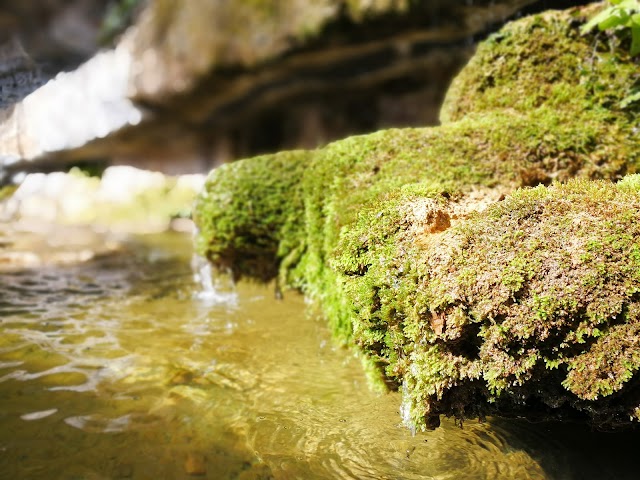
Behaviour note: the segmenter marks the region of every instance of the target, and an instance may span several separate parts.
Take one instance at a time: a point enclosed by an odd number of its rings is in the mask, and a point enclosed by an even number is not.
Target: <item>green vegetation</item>
[[[117,0],[110,3],[107,7],[100,27],[99,38],[99,42],[103,45],[112,44],[118,35],[122,34],[133,22],[136,14],[143,3],[143,0]]]
[[[587,33],[593,30],[597,26],[600,31],[619,29],[624,30],[629,29],[631,37],[630,54],[633,56],[640,54],[640,2],[637,0],[609,0],[610,6],[596,15],[586,24],[582,28],[582,33]]]
[[[308,164],[311,153],[303,151],[281,153],[277,156],[264,156],[225,165],[213,171],[208,180],[205,190],[200,196],[193,214],[199,229],[199,235],[196,240],[196,248],[212,262],[214,266],[222,270],[230,270],[235,279],[246,277],[267,281],[277,278],[278,269],[282,264],[283,284],[289,284],[286,266],[294,264],[300,255],[303,242],[303,220],[301,215],[303,208],[300,183],[304,171]]]
[[[640,70],[624,48],[620,47],[615,37],[598,37],[594,35],[581,35],[580,26],[600,5],[560,12],[548,12],[511,23],[479,45],[476,54],[453,82],[446,96],[440,116],[442,123],[456,121],[473,112],[504,110],[515,110],[525,114],[542,107],[565,113],[568,120],[579,124],[584,113],[599,115],[602,121],[627,130],[627,135],[632,135],[640,110],[637,102],[625,101],[640,88]]]
[[[640,72],[624,49],[593,47],[593,38],[580,35],[580,27],[594,7],[529,17],[512,23],[487,40],[453,84],[442,112],[443,126],[434,128],[395,129],[345,139],[313,152],[286,152],[247,160],[213,171],[193,213],[201,231],[196,248],[217,266],[264,282],[278,277],[282,285],[299,288],[319,303],[338,337],[362,351],[370,372],[374,366],[388,385],[404,385],[407,418],[422,429],[435,426],[440,413],[464,418],[494,414],[587,419],[600,425],[618,425],[635,415],[632,395],[624,396],[639,365],[630,336],[634,323],[639,243],[637,177],[628,177],[618,186],[598,180],[618,180],[640,167],[639,104],[623,101],[640,83]],[[615,360],[605,360],[609,348],[616,348]],[[544,184],[551,188],[517,189]]]
[[[581,180],[531,189],[521,189],[480,213],[473,214],[441,231],[437,219],[452,216],[454,203],[423,187],[406,187],[388,196],[381,204],[364,209],[355,225],[343,232],[333,265],[343,279],[342,288],[352,303],[355,344],[386,367],[387,376],[405,384],[407,413],[413,424],[426,429],[434,416],[444,412],[462,419],[493,414],[512,415],[533,414],[556,418],[591,418],[593,422],[610,425],[625,424],[638,406],[634,392],[623,392],[640,366],[639,335],[640,313],[640,177],[632,175],[619,184]],[[378,220],[375,229],[370,228],[375,216]]]

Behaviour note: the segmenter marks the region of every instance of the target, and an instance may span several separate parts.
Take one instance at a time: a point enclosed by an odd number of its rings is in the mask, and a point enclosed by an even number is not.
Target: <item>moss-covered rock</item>
[[[637,102],[628,105],[625,100],[640,89],[640,70],[636,61],[630,58],[626,46],[620,46],[617,37],[602,33],[584,36],[580,34],[580,27],[586,19],[602,8],[604,4],[595,4],[588,7],[558,12],[552,11],[529,17],[510,23],[479,45],[475,55],[454,80],[446,96],[440,116],[443,123],[459,120],[469,113],[505,109],[527,113],[542,106],[562,111],[573,116],[576,123],[584,112],[598,112],[604,119],[621,127],[637,122],[639,111]]]
[[[470,214],[462,221],[453,220],[450,228],[440,219],[453,218],[456,204],[421,186],[408,186],[388,196],[380,206],[364,209],[355,225],[344,231],[332,266],[341,274],[343,292],[351,300],[354,342],[385,366],[387,375],[405,384],[408,417],[418,426],[429,427],[431,417],[443,413],[463,418],[492,414],[537,415],[546,418],[586,418],[600,425],[616,425],[640,418],[636,410],[640,405],[634,374],[640,366],[639,314],[640,268],[640,177],[632,176],[619,183],[583,181],[519,190],[480,213]],[[370,226],[374,216],[379,219],[373,232]]]
[[[562,117],[561,113],[541,108],[530,114],[485,112],[439,128],[395,129],[343,140],[314,152],[288,152],[260,157],[230,164],[213,171],[195,209],[196,220],[201,230],[197,243],[198,250],[218,267],[231,269],[236,277],[246,276],[266,281],[280,276],[283,285],[302,287],[330,311],[329,317],[341,337],[349,338],[351,321],[344,319],[344,302],[336,298],[336,280],[333,270],[327,268],[327,260],[336,245],[340,230],[354,221],[361,206],[394,187],[426,180],[446,195],[457,197],[479,189],[498,188],[501,194],[517,187],[568,179],[575,176],[590,178],[619,178],[626,173],[635,171],[640,162],[640,150],[635,140],[624,135],[615,127],[584,114],[585,124],[575,124]]]
[[[492,414],[585,418],[602,425],[616,425],[634,418],[640,399],[633,391],[637,357],[633,336],[640,231],[636,228],[638,200],[634,177],[617,186],[607,182],[637,171],[640,164],[640,138],[637,132],[638,105],[623,102],[638,83],[638,67],[619,49],[593,50],[593,38],[578,36],[581,11],[551,13],[519,20],[488,40],[454,86],[442,114],[447,121],[442,127],[390,130],[345,139],[313,152],[297,152],[258,157],[213,172],[194,210],[201,228],[197,249],[219,266],[264,281],[279,277],[282,283],[299,288],[319,302],[338,337],[357,346],[390,384],[405,385],[407,418],[422,429],[435,426],[440,413],[464,418]],[[478,65],[497,69],[491,82],[479,88],[483,70]],[[623,353],[609,363],[607,356],[610,347]],[[517,187],[555,184],[509,194]],[[568,63],[553,73],[566,54]],[[501,62],[512,63],[501,71]]]
[[[268,282],[277,276],[279,268],[283,273],[283,283],[288,285],[288,267],[300,256],[303,243],[303,206],[301,190],[301,181],[304,170],[308,166],[311,153],[304,151],[293,151],[271,156],[264,156],[224,165],[212,172],[194,210],[194,218],[200,231],[196,241],[196,248],[218,269],[230,271],[236,280],[244,276]]]

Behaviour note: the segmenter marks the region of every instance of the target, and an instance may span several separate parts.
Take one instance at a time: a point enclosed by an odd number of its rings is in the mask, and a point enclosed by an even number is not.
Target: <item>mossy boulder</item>
[[[404,385],[407,417],[420,428],[435,426],[440,413],[464,418],[494,414],[554,418],[568,415],[603,425],[626,423],[640,400],[633,392],[636,355],[627,327],[633,329],[636,275],[626,255],[634,256],[640,237],[634,227],[638,199],[633,179],[616,186],[609,182],[639,170],[640,138],[636,132],[638,105],[623,102],[638,83],[638,66],[615,45],[608,50],[592,49],[594,38],[578,36],[585,13],[576,11],[549,13],[516,21],[481,45],[478,56],[454,85],[442,113],[447,122],[436,128],[394,129],[346,139],[312,152],[288,152],[251,159],[213,171],[195,207],[195,219],[202,229],[196,247],[216,265],[262,281],[279,278],[282,284],[299,288],[319,302],[339,339],[356,345],[389,385]],[[501,93],[477,89],[474,73],[485,58],[497,62],[511,52],[500,39],[509,37],[524,70],[499,72],[514,86],[505,85]],[[541,74],[534,83],[526,72],[553,65],[567,50],[575,67],[560,76]],[[626,352],[604,370],[604,353],[609,344]],[[530,103],[524,95],[547,91],[545,99]],[[585,88],[585,78],[595,79],[605,77],[596,87]],[[499,101],[512,89],[518,96],[506,104]],[[587,385],[582,362],[594,367]],[[614,379],[596,380],[595,370],[609,373]],[[548,41],[529,40],[538,33]],[[554,186],[516,191],[541,184]],[[605,80],[615,70],[615,83]],[[493,86],[503,82],[496,72]],[[596,238],[604,242],[597,252]]]
[[[626,102],[640,87],[640,69],[637,61],[630,57],[628,45],[623,43],[613,34],[604,33],[581,35],[579,27],[590,17],[603,8],[603,4],[594,4],[587,7],[571,9],[566,11],[551,11],[512,22],[480,44],[468,64],[453,81],[446,95],[440,114],[441,121],[445,123],[458,120],[473,112],[506,110],[528,113],[537,108],[544,107],[562,111],[577,124],[584,112],[599,113],[604,120],[624,128],[630,123],[636,125],[639,113],[638,102]]]
[[[636,372],[640,366],[640,226],[640,176],[629,176],[618,184],[602,181],[573,180],[565,184],[518,190],[480,213],[467,214],[462,221],[454,219],[459,204],[421,186],[407,186],[390,195],[377,207],[364,208],[357,223],[343,232],[332,265],[342,278],[341,286],[352,307],[353,341],[386,368],[386,375],[405,385],[406,415],[415,426],[428,427],[441,412],[463,419],[493,414],[588,420],[600,425],[615,426],[640,419],[640,396]],[[369,226],[377,218],[376,229]]]
[[[286,267],[298,256],[303,240],[304,227],[301,185],[302,177],[312,152],[300,151],[291,151],[272,156],[263,156],[227,164],[213,171],[209,177],[204,191],[200,194],[195,211],[199,233],[196,239],[196,249],[208,258],[217,269],[230,272],[236,280],[243,276],[264,281],[275,279],[280,269],[285,276],[283,284],[288,284]]]
[[[373,202],[390,189],[425,180],[444,195],[462,199],[469,194],[498,196],[516,188],[580,176],[586,178],[620,178],[626,173],[636,171],[640,161],[639,145],[613,126],[595,120],[580,126],[566,121],[553,111],[540,109],[529,115],[485,112],[439,128],[393,129],[343,140],[316,151],[283,152],[228,164],[213,171],[196,205],[194,215],[201,232],[196,242],[198,251],[220,269],[230,269],[235,278],[246,277],[267,281],[278,277],[283,285],[298,287],[321,302],[339,336],[348,340],[352,322],[344,318],[344,301],[337,298],[335,271],[327,267],[341,230],[351,224],[364,204]]]

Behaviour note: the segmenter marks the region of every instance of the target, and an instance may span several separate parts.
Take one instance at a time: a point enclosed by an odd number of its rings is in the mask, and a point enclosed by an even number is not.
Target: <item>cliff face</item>
[[[21,42],[27,56],[17,55],[27,75],[8,75],[0,118],[0,162],[6,170],[39,169],[82,161],[106,160],[117,163],[134,163],[178,173],[207,169],[215,164],[251,154],[287,148],[312,148],[345,135],[392,126],[436,124],[439,105],[450,79],[469,57],[474,40],[533,1],[529,0],[502,0],[498,2],[442,2],[307,0],[232,2],[214,0],[149,2],[130,29],[122,35],[114,48],[98,52],[77,68],[71,67],[95,49],[99,31],[92,13],[105,7],[95,0],[77,0],[69,5],[53,1],[40,3],[26,2],[21,9],[8,3],[4,11],[25,33]],[[52,35],[70,22],[69,18],[76,18],[72,25],[85,25],[86,49],[55,44]],[[23,15],[41,16],[48,43],[33,34],[36,23],[20,24]],[[64,71],[43,85],[58,69],[43,71],[41,63],[59,64]],[[60,38],[85,38],[68,32]]]
[[[583,420],[602,426],[628,425],[638,419],[636,320],[640,239],[637,229],[638,181],[634,175],[612,184],[640,168],[640,138],[636,129],[640,106],[628,100],[640,81],[637,66],[615,36],[581,36],[578,29],[597,7],[536,15],[513,22],[486,40],[452,85],[441,113],[441,127],[388,130],[335,142],[320,150],[291,152],[245,160],[213,171],[194,210],[199,229],[197,249],[219,268],[230,268],[236,277],[247,276],[299,288],[320,303],[339,339],[356,346],[385,384],[404,388],[404,418],[417,428],[435,428],[440,414],[466,418],[493,414]]]

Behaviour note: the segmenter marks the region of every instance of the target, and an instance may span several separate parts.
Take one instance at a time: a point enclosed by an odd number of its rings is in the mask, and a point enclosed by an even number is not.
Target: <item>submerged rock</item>
[[[206,459],[205,455],[199,452],[188,452],[187,457],[185,461],[184,467],[185,473],[191,476],[202,476],[206,475],[207,471],[206,464]]]
[[[435,427],[440,414],[466,418],[497,414],[543,419],[572,418],[611,428],[639,420],[640,396],[636,390],[639,349],[635,343],[637,289],[640,284],[636,254],[640,249],[637,177],[628,177],[617,185],[610,182],[640,169],[640,137],[637,128],[640,105],[627,101],[639,81],[638,67],[614,37],[581,37],[578,29],[594,8],[547,13],[518,20],[488,39],[453,85],[442,113],[442,127],[388,130],[340,141],[316,151],[289,152],[247,160],[212,171],[193,212],[200,231],[196,248],[217,267],[264,281],[278,277],[281,284],[299,288],[320,303],[338,337],[357,346],[388,385],[404,386],[406,419],[419,428]]]

